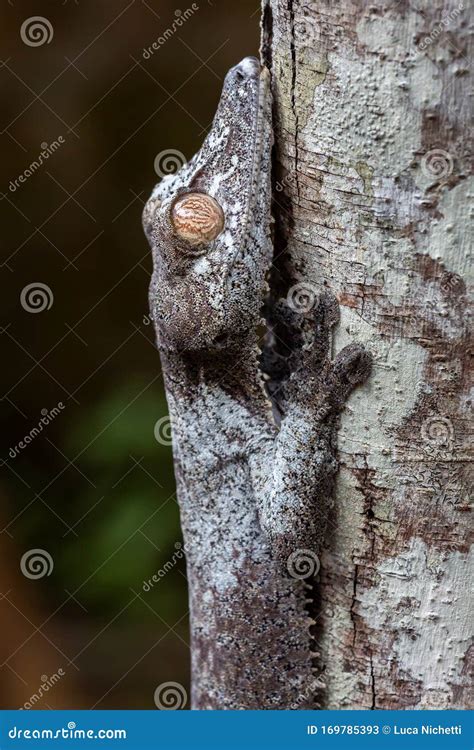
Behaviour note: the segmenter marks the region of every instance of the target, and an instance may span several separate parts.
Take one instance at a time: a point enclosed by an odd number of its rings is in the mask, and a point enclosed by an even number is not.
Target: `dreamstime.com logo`
[[[321,690],[324,689],[325,685],[321,673],[315,677],[307,687],[298,695],[293,704],[289,706],[289,710],[295,710],[300,708],[309,702],[313,700],[316,693]]]
[[[20,569],[24,576],[32,580],[36,580],[45,577],[50,576],[54,568],[54,562],[52,556],[45,550],[38,548],[29,550],[23,554],[20,563]]]
[[[32,282],[23,288],[20,295],[20,301],[21,305],[26,312],[35,314],[51,308],[54,300],[54,296],[50,287],[46,284],[42,282]]]
[[[154,436],[157,442],[163,445],[168,446],[172,445],[172,430],[170,417],[167,415],[158,420],[155,424],[154,429]]]
[[[425,419],[421,425],[420,432],[427,452],[442,452],[444,451],[451,452],[454,444],[454,430],[453,425],[450,419],[439,414],[435,414]]]
[[[151,578],[146,581],[143,581],[142,586],[143,592],[148,593],[153,588],[154,584],[158,583],[161,579],[165,577],[167,573],[171,571],[181,559],[183,559],[185,555],[185,551],[183,545],[179,542],[175,542],[175,551],[172,556]]]
[[[166,149],[157,154],[154,160],[154,169],[158,177],[162,178],[177,173],[187,162],[186,158],[182,152],[176,149]]]
[[[9,186],[10,192],[14,192],[34,174],[49,158],[53,154],[65,143],[65,138],[61,135],[49,144],[46,142],[41,143],[41,150],[39,154],[19,176],[14,180],[10,181]]]
[[[442,149],[432,149],[424,154],[421,160],[421,169],[424,175],[429,178],[444,179],[448,177],[452,174],[454,166],[454,161],[452,155],[448,152]]]
[[[38,689],[23,705],[19,710],[32,710],[40,700],[57,684],[66,673],[63,668],[59,668],[57,672],[53,673],[51,676],[43,675],[41,677],[41,683]]]
[[[313,551],[309,549],[299,549],[289,555],[287,562],[287,568],[289,575],[293,578],[300,580],[304,580],[317,575],[320,569],[320,561],[318,555]]]
[[[8,738],[13,739],[27,740],[30,739],[48,740],[63,739],[98,739],[123,740],[127,738],[127,731],[124,729],[78,729],[74,721],[69,721],[67,726],[60,729],[48,729],[44,728],[38,729],[25,729],[14,726],[8,730]]]
[[[435,24],[430,34],[424,37],[417,45],[417,50],[422,51],[426,50],[442,33],[445,29],[449,28],[450,24],[457,18],[465,7],[463,3],[460,3],[457,7],[449,13],[445,13],[440,21]]]
[[[51,42],[53,38],[54,32],[52,24],[47,18],[40,16],[33,16],[26,19],[22,24],[20,30],[20,37],[24,44],[33,47],[38,47]]]
[[[285,188],[290,186],[296,183],[297,179],[295,172],[288,172],[282,180],[276,182],[275,186],[276,192],[284,192]]]
[[[155,704],[159,710],[177,710],[184,709],[188,700],[187,692],[181,684],[176,682],[171,681],[160,684],[155,690],[154,695],[154,700]]]
[[[302,314],[310,312],[315,306],[318,299],[317,289],[312,285],[306,282],[301,282],[291,287],[287,294],[287,302],[289,307],[296,312]]]
[[[23,437],[16,446],[11,447],[8,454],[10,458],[14,458],[36,438],[36,437],[42,433],[43,429],[51,423],[65,408],[64,402],[58,402],[58,404],[50,410],[45,408],[41,410],[42,416],[37,425],[30,430],[28,434]]]
[[[173,36],[194,14],[200,8],[194,1],[191,6],[184,11],[179,9],[175,10],[175,18],[170,26],[148,47],[143,49],[142,54],[143,58],[147,60]]]

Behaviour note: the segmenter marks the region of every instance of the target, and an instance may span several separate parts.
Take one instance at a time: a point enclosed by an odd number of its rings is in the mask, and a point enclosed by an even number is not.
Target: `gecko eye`
[[[176,200],[171,211],[171,221],[176,234],[193,246],[209,243],[221,233],[224,227],[224,215],[221,207],[214,198],[206,194],[200,193],[189,193]]]

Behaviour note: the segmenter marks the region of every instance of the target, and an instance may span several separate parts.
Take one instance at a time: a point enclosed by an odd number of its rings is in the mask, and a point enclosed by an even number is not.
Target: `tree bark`
[[[325,685],[321,701],[325,708],[466,708],[472,700],[472,647],[469,640],[469,599],[472,564],[468,533],[470,470],[467,293],[470,194],[469,157],[470,87],[468,9],[456,0],[427,1],[389,0],[383,3],[275,0],[263,3],[262,55],[271,72],[274,101],[275,288],[282,296],[301,283],[316,293],[328,287],[338,295],[342,315],[335,342],[336,351],[355,340],[367,346],[375,357],[370,384],[354,394],[344,414],[339,435],[340,470],[335,504],[321,561],[318,636]]]

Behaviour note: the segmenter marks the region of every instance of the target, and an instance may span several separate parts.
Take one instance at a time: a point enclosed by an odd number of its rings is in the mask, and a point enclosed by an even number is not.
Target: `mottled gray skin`
[[[150,292],[151,311],[156,327],[173,430],[173,443],[178,493],[187,560],[191,618],[192,706],[197,709],[315,708],[318,683],[313,670],[307,583],[293,576],[303,573],[308,550],[316,553],[322,540],[335,471],[337,418],[352,388],[367,377],[371,360],[361,348],[353,345],[340,352],[333,364],[328,359],[331,329],[338,319],[338,304],[328,295],[322,295],[314,311],[299,317],[281,303],[275,313],[294,336],[295,350],[286,364],[294,371],[285,384],[285,415],[278,428],[259,366],[258,327],[267,286],[264,278],[272,260],[270,160],[272,140],[269,74],[254,58],[247,58],[228,72],[213,126],[199,153],[175,175],[166,178],[156,187],[144,210],[144,226],[153,251],[154,269]],[[226,220],[223,233],[197,252],[174,234],[169,211],[176,197],[190,191],[208,193],[221,205]],[[296,553],[297,560],[288,564],[290,554]]]

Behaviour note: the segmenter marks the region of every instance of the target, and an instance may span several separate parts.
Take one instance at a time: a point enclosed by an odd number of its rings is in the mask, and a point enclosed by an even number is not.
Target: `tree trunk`
[[[341,465],[335,505],[321,562],[318,637],[325,683],[322,705],[327,708],[464,708],[469,705],[470,661],[468,605],[472,570],[468,539],[469,483],[467,286],[469,207],[468,141],[470,88],[468,12],[458,0],[435,2],[388,0],[384,3],[272,0],[263,7],[263,58],[272,73],[275,136],[274,197],[276,261],[274,284],[283,297],[290,288],[309,293],[330,287],[341,302],[341,323],[336,334],[335,349],[357,340],[374,354],[374,368],[368,387],[355,392],[344,414],[338,440]]]

